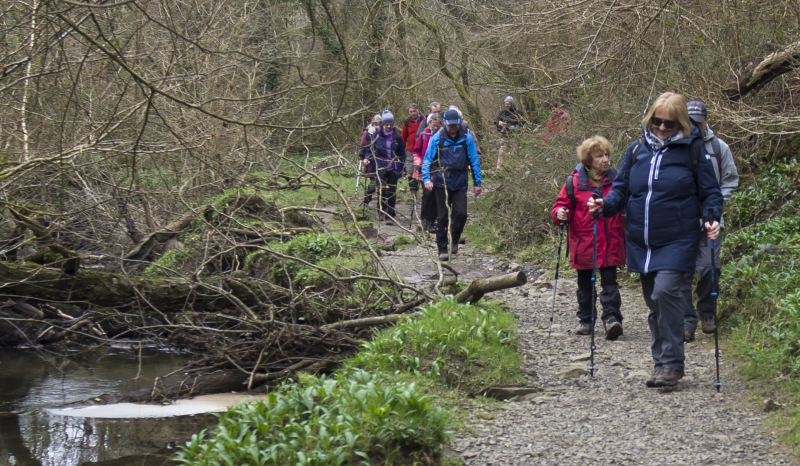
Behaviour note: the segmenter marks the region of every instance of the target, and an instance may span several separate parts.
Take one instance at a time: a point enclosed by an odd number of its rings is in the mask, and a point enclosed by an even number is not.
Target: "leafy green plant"
[[[493,307],[457,304],[451,296],[426,307],[422,317],[400,322],[395,327],[378,333],[371,341],[364,343],[362,349],[349,364],[374,372],[378,371],[391,373],[401,371],[434,378],[473,393],[489,385],[521,383],[522,379],[520,374],[521,358],[517,350],[516,327],[512,316]]]
[[[361,370],[353,370],[331,378],[324,376],[307,376],[294,383],[284,384],[278,391],[270,393],[265,401],[241,403],[221,416],[218,426],[194,436],[176,456],[177,463],[189,465],[238,465],[393,464],[399,456],[420,460],[438,455],[447,437],[445,412],[431,405],[430,398],[412,383],[387,384],[378,377]]]

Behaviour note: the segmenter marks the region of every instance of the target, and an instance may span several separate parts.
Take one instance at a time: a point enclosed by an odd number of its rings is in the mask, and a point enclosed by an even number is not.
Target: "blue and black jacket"
[[[628,268],[631,272],[647,273],[663,270],[694,272],[699,237],[703,233],[699,226],[710,208],[715,221],[720,221],[722,209],[722,196],[711,162],[705,157],[700,157],[695,168],[692,162],[690,152],[691,141],[701,136],[698,128],[693,125],[690,137],[674,140],[655,152],[645,138],[629,146],[620,165],[611,190],[604,198],[603,216],[611,216],[624,209],[628,212],[625,220],[627,259]],[[634,161],[631,153],[636,145],[641,145]]]
[[[474,138],[468,131],[462,123],[455,138],[451,137],[444,127],[431,137],[422,164],[422,182],[433,181],[434,187],[443,188],[454,191],[468,189],[468,183],[467,168],[471,167],[474,186],[481,186],[481,178],[480,163]]]

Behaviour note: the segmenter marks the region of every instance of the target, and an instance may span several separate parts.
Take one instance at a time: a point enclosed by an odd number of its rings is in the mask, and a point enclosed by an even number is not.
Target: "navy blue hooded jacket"
[[[384,178],[387,172],[394,172],[398,177],[403,173],[405,160],[405,145],[399,131],[394,127],[390,134],[386,135],[382,129],[378,128],[372,138],[367,151],[365,151],[365,159],[371,159],[372,163],[367,167],[367,173],[374,174],[378,174],[380,178]],[[387,140],[389,143],[390,148],[387,148]]]
[[[431,136],[422,164],[422,182],[432,181],[436,188],[446,188],[451,191],[464,190],[468,189],[468,180],[467,169],[471,166],[474,186],[481,186],[481,175],[479,158],[474,138],[462,123],[456,138],[451,138],[445,126]],[[444,138],[443,144],[440,145],[440,138]]]
[[[610,193],[604,197],[603,216],[611,216],[623,209],[627,210],[625,225],[628,269],[632,272],[647,273],[663,270],[694,272],[699,235],[704,234],[700,228],[701,211],[703,219],[707,216],[708,208],[712,209],[714,220],[719,221],[722,210],[722,197],[711,162],[705,157],[699,157],[695,178],[690,152],[690,144],[693,139],[700,137],[699,129],[693,125],[690,137],[671,142],[655,153],[644,138],[641,143],[636,160],[631,164],[631,153],[637,142],[632,143],[628,148],[621,162]]]

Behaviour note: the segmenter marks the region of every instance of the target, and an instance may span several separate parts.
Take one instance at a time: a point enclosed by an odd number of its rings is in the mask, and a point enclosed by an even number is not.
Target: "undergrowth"
[[[332,376],[302,375],[270,392],[266,400],[240,404],[219,416],[219,424],[194,436],[174,459],[184,465],[247,464],[251,465],[318,464],[332,465],[351,464],[443,464],[441,453],[452,431],[460,422],[453,412],[440,407],[465,404],[463,392],[474,393],[487,386],[521,383],[521,357],[517,351],[516,327],[512,316],[489,304],[473,305],[458,304],[450,296],[426,307],[418,317],[400,320],[395,326],[380,331]]]
[[[771,418],[775,427],[782,433],[785,442],[796,448],[800,439],[800,327],[800,276],[796,272],[800,263],[800,211],[797,207],[797,183],[800,168],[796,162],[777,162],[765,164],[761,170],[747,177],[726,209],[726,229],[732,231],[724,238],[722,246],[723,263],[719,307],[722,328],[730,331],[730,346],[743,364],[741,370],[753,391],[760,397],[770,399],[768,408],[777,410]]]

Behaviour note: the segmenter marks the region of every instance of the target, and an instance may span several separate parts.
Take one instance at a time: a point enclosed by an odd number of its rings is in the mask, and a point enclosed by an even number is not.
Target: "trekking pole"
[[[591,332],[590,355],[590,363],[589,368],[591,377],[593,377],[594,368],[595,335],[596,307],[596,284],[597,262],[597,237],[598,239],[597,229],[598,221],[600,214],[599,210],[596,210],[592,213],[593,217],[593,265],[591,277],[592,291]],[[591,196],[595,199],[599,199],[600,197],[596,192]]]
[[[354,196],[357,196],[360,180],[362,173],[362,168],[363,160],[359,158],[359,162],[357,170],[357,179],[355,187],[355,191]]]
[[[716,373],[716,380],[714,384],[718,393],[720,392],[721,386],[719,370],[719,353],[718,334],[717,311],[718,283],[718,277],[715,277],[714,240],[709,239],[711,259],[711,278],[712,282],[711,295],[713,302],[713,308],[715,351]],[[710,207],[708,211],[707,221],[710,225],[713,221],[713,211]]]
[[[412,229],[413,227],[414,220],[416,215],[417,201],[417,190],[415,189],[412,194],[413,200],[412,209],[410,217],[409,225],[409,229]]]
[[[476,214],[477,221],[479,230],[479,235],[482,235],[481,221],[480,212],[480,208],[479,206],[477,197],[475,197],[473,201],[474,203]]]
[[[550,336],[553,322],[554,318],[554,313],[556,297],[556,292],[559,273],[560,260],[561,256],[561,251],[564,229],[566,222],[560,220],[559,224],[560,230],[558,247],[557,258],[557,262],[555,271],[555,275],[553,297],[553,302],[551,312],[550,322],[548,332],[548,342]]]

